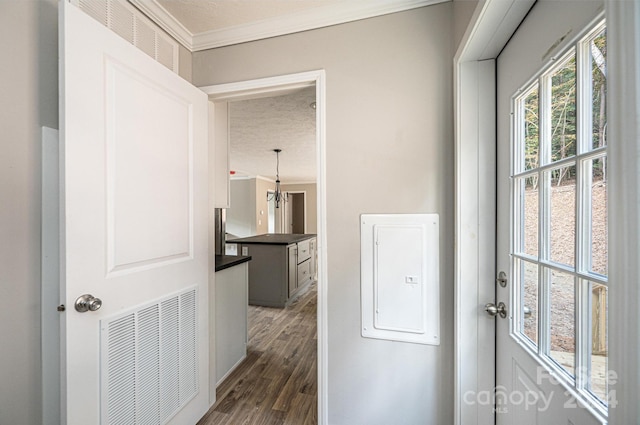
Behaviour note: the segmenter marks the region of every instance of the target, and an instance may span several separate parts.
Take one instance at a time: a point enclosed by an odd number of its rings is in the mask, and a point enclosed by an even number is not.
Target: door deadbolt
[[[506,273],[504,271],[500,271],[497,278],[496,277],[496,282],[503,288],[507,286],[507,281],[508,281]]]
[[[506,306],[503,302],[499,302],[497,305],[492,303],[488,303],[486,304],[484,310],[492,317],[496,317],[494,316],[498,315],[502,318],[506,318],[507,312]]]
[[[77,312],[83,313],[89,311],[96,311],[101,308],[102,302],[100,299],[93,296],[89,294],[84,294],[76,299],[75,304],[75,308]]]

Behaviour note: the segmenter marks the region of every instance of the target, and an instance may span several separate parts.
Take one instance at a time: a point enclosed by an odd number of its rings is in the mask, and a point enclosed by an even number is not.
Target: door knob
[[[523,309],[523,314],[525,319],[532,317],[532,312],[530,308],[526,306],[524,306]]]
[[[96,311],[101,308],[102,302],[100,299],[93,296],[89,294],[84,294],[76,299],[75,303],[75,307],[76,311],[83,313],[89,311]]]
[[[507,314],[506,306],[503,302],[499,302],[497,305],[492,303],[490,303],[486,304],[484,309],[491,317],[495,317],[496,315],[500,315],[501,318],[505,318]]]

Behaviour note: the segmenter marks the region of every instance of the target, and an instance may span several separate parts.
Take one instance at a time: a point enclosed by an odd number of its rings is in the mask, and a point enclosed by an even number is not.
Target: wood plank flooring
[[[311,287],[288,307],[283,309],[264,307],[249,306],[249,340],[247,357],[217,389],[217,402],[197,424],[200,425],[317,425],[317,337],[316,320],[317,295],[316,284],[312,283]]]

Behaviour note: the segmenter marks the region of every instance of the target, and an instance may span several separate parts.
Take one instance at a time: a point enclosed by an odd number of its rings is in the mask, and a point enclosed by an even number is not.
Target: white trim
[[[192,51],[198,51],[268,38],[335,25],[416,8],[440,3],[448,0],[398,0],[391,2],[380,0],[370,0],[366,2],[352,3],[343,3],[308,10],[303,12],[257,22],[194,34]]]
[[[210,100],[247,98],[249,92],[258,97],[266,92],[276,94],[278,90],[287,90],[296,85],[316,86],[316,131],[317,185],[317,211],[318,275],[318,304],[317,311],[318,319],[317,323],[318,343],[318,424],[326,425],[328,420],[328,317],[327,302],[328,298],[327,237],[326,194],[326,77],[324,69],[308,72],[272,77],[233,83],[207,86],[200,88],[209,95]]]
[[[249,99],[257,97],[267,97],[264,95],[277,95],[282,91],[310,87],[314,85],[317,77],[317,71],[312,71],[294,74],[270,77],[242,82],[236,82],[200,87],[204,92],[208,94],[211,100],[220,101],[224,100],[229,101],[233,101]]]
[[[637,397],[640,387],[640,376],[637,371],[640,358],[640,334],[638,327],[640,320],[640,288],[637,283],[640,272],[640,121],[640,3],[632,1],[606,0],[607,39],[608,129],[609,227],[609,329],[616,330],[609,333],[610,371],[617,373],[616,382],[611,387],[616,397],[617,407],[609,409],[609,425],[636,424],[640,415],[640,404]]]
[[[62,313],[56,310],[60,303],[60,253],[59,240],[60,214],[59,157],[60,151],[58,130],[47,127],[42,127],[42,209],[41,224],[42,228],[41,241],[41,345],[42,383],[42,425],[59,425],[61,420],[61,390],[60,319]]]
[[[253,178],[258,179],[272,183],[275,183],[275,180],[259,175],[254,176],[250,175],[232,175],[229,180],[236,180],[251,179]],[[316,181],[286,182],[281,181],[282,186],[289,185],[315,185]]]
[[[456,162],[455,257],[455,328],[454,423],[458,425],[493,424],[495,419],[492,406],[464,403],[465,394],[477,394],[481,391],[491,390],[495,385],[495,328],[493,322],[485,320],[480,306],[494,301],[495,269],[495,117],[495,68],[494,61],[532,5],[534,0],[485,0],[478,4],[454,59],[454,85]]]
[[[284,192],[288,195],[289,194],[303,194],[304,205],[304,209],[303,213],[304,217],[303,219],[304,223],[303,222],[304,232],[302,233],[307,233],[307,191],[305,190],[292,190],[294,191],[287,190],[282,191]],[[284,182],[282,186],[285,186]],[[285,207],[285,211],[286,213],[286,209]]]
[[[314,181],[303,181],[297,182],[299,181],[295,181],[293,182],[281,182],[283,186],[292,185],[313,185],[317,183]]]
[[[495,326],[494,321],[482,320],[480,306],[494,301],[495,257],[495,98],[495,61],[470,61],[459,65],[457,83],[460,89],[456,100],[459,119],[456,125],[456,200],[455,317],[455,416],[457,424],[493,424],[492,406],[464,403],[464,394],[470,391],[477,395],[481,391],[492,391],[495,385]]]
[[[191,50],[193,45],[193,39],[194,35],[185,27],[172,15],[162,6],[154,0],[127,0],[131,3],[148,17],[155,23],[184,46]]]
[[[257,175],[254,177],[256,180],[260,180],[275,184],[275,180],[265,177],[261,175]]]
[[[192,52],[221,47],[315,29],[417,8],[442,3],[450,0],[396,0],[392,2],[385,0],[370,0],[363,2],[347,3],[343,2],[311,9],[301,12],[245,24],[198,33],[192,33],[155,0],[129,0],[168,33],[175,38]]]
[[[485,0],[479,2],[456,53],[454,60],[456,64],[468,61],[479,61],[487,59],[495,59],[535,2],[535,0]]]

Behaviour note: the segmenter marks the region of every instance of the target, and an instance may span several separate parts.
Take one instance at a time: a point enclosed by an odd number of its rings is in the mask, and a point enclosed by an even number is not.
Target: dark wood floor
[[[317,292],[315,282],[306,293],[302,295],[288,307],[284,309],[249,306],[249,340],[247,358],[238,367],[217,389],[217,402],[200,421],[197,425],[310,425],[317,424],[317,356],[316,307]]]

